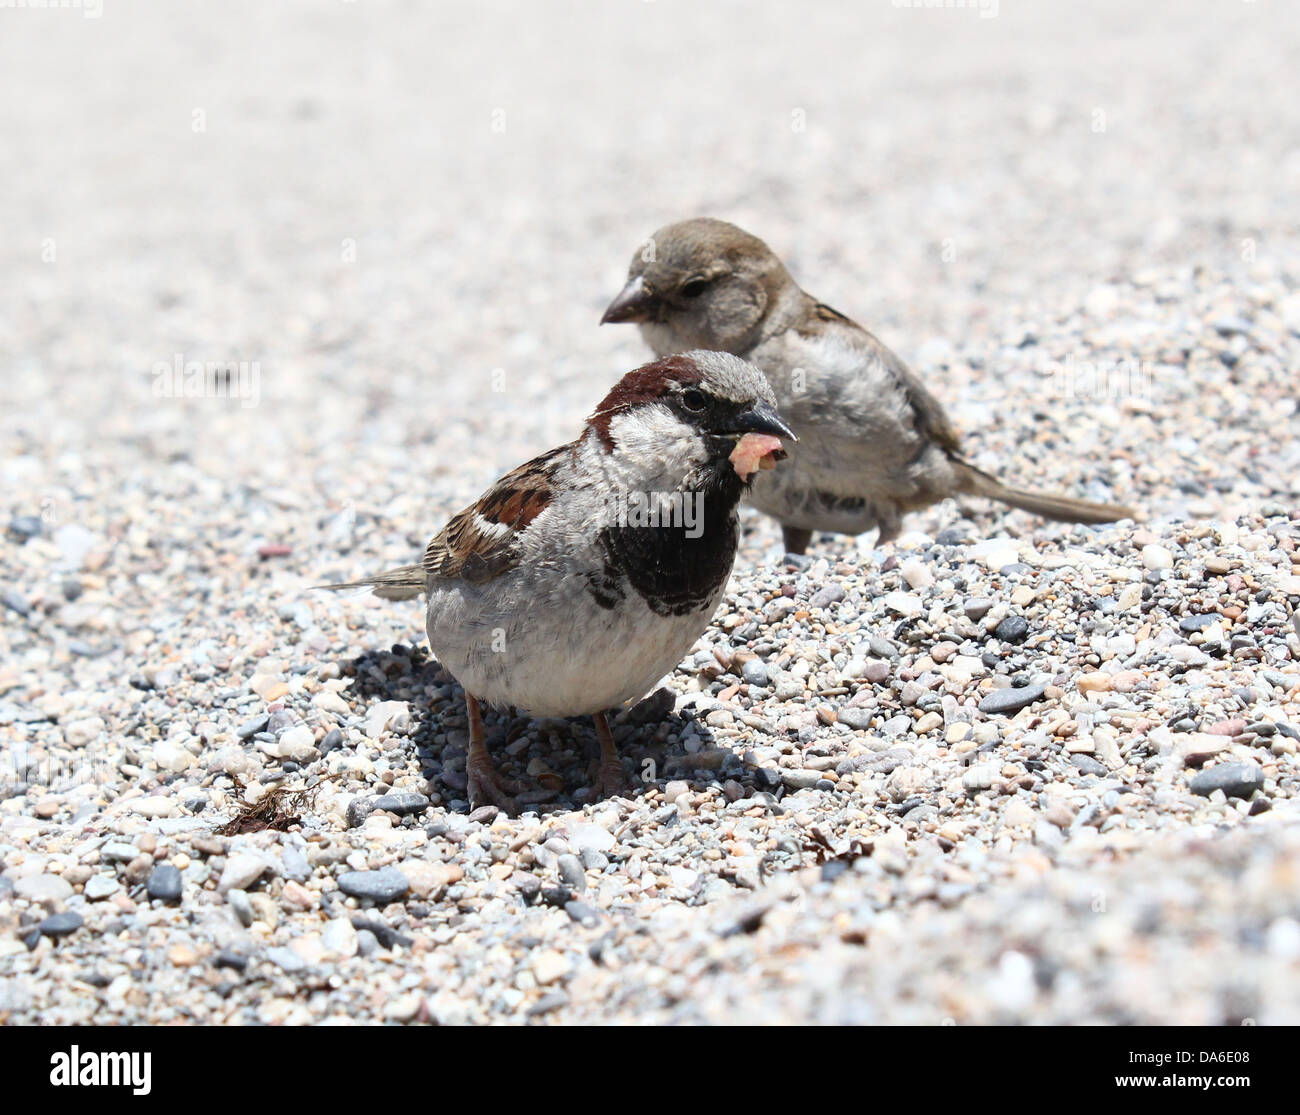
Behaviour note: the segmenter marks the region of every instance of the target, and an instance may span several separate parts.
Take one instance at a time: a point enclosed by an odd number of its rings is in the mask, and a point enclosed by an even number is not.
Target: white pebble
[[[218,884],[218,891],[223,894],[232,889],[245,889],[260,877],[267,867],[266,862],[259,856],[248,853],[237,853],[229,856]]]
[[[1141,553],[1142,564],[1147,570],[1158,571],[1170,569],[1173,565],[1173,556],[1167,548],[1154,544],[1143,546]]]
[[[903,562],[900,567],[900,573],[912,589],[920,589],[932,586],[935,582],[934,576],[926,565],[918,559],[913,558]]]

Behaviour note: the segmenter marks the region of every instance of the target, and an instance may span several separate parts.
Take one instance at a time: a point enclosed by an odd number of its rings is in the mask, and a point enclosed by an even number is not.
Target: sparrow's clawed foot
[[[615,744],[605,713],[595,713],[593,717],[600,746],[600,750],[596,778],[588,790],[588,800],[593,802],[616,796],[630,797],[631,787]]]
[[[510,816],[514,816],[519,808],[513,796],[527,789],[524,784],[497,773],[489,758],[479,762],[471,760],[467,763],[468,798],[472,809],[476,809],[484,805],[493,804]]]
[[[486,746],[479,702],[466,692],[470,741],[466,765],[468,798],[472,809],[491,803],[511,816],[517,812],[517,805],[513,797],[527,788],[521,783],[503,776],[496,770]]]
[[[616,759],[613,763],[600,762],[595,779],[587,790],[587,800],[592,803],[615,797],[632,798],[632,789],[621,762]]]

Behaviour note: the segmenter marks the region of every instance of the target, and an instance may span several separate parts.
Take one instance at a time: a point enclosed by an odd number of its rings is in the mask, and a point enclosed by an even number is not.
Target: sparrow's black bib
[[[623,596],[623,584],[642,597],[657,616],[685,615],[708,608],[731,570],[738,541],[736,510],[742,486],[729,462],[724,460],[707,472],[702,491],[686,495],[699,498],[699,516],[691,526],[675,523],[653,526],[610,526],[602,530],[598,538],[606,559],[602,576],[588,581],[591,594],[602,607],[609,608]]]

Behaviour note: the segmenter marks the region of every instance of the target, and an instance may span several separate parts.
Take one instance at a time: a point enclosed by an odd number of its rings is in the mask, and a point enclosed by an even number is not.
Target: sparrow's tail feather
[[[370,587],[374,595],[387,600],[403,600],[415,598],[427,590],[428,571],[420,564],[412,564],[384,572],[374,577],[348,583],[314,586],[318,589],[331,590],[340,590]]]
[[[1040,493],[1008,487],[994,477],[964,462],[956,462],[961,492],[990,498],[1055,521],[1087,523],[1107,523],[1127,518],[1136,519],[1138,514],[1134,509],[1121,505],[1084,500],[1062,495]]]

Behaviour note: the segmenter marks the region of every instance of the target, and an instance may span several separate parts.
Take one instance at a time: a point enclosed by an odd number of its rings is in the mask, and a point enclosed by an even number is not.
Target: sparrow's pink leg
[[[520,783],[502,776],[496,771],[485,743],[481,712],[478,701],[466,691],[465,697],[468,715],[470,739],[466,765],[469,801],[474,809],[490,802],[509,814],[515,813],[516,805],[512,795],[525,789]]]
[[[605,713],[600,712],[593,714],[600,748],[600,756],[597,777],[591,788],[591,801],[599,800],[613,796],[627,795],[629,789],[623,767]]]

